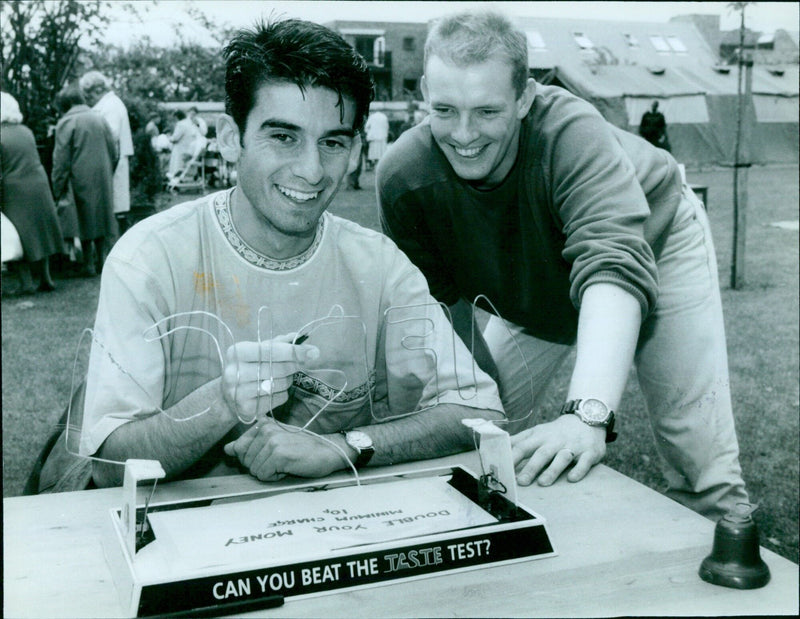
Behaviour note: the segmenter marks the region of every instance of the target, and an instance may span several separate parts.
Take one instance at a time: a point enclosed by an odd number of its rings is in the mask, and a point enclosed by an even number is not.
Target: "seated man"
[[[196,124],[181,110],[177,110],[173,113],[177,121],[172,134],[169,138],[172,145],[167,176],[170,182],[182,173],[189,162],[205,144],[205,140],[201,134]]]
[[[424,277],[387,237],[324,212],[360,156],[359,132],[374,90],[366,63],[340,36],[322,26],[291,19],[238,32],[226,50],[226,112],[216,124],[220,153],[237,168],[237,186],[169,209],[138,224],[117,243],[104,268],[86,389],[80,452],[96,455],[92,475],[97,486],[120,485],[124,468],[116,464],[130,458],[159,460],[170,478],[248,471],[261,480],[276,480],[287,474],[314,477],[369,462],[380,465],[447,455],[473,446],[472,433],[460,422],[464,417],[503,418],[497,387],[485,373],[473,369],[472,358],[429,293]]]

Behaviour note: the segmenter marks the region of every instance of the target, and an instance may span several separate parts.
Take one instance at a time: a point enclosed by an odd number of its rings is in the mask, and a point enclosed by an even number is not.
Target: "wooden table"
[[[259,611],[264,617],[303,617],[534,616],[681,615],[685,616],[774,614],[798,614],[798,566],[763,548],[761,554],[771,570],[771,581],[764,588],[744,591],[711,585],[698,578],[698,567],[712,547],[714,524],[661,495],[600,464],[582,482],[574,484],[561,480],[549,488],[532,487],[520,488],[520,502],[547,519],[549,534],[559,556],[304,599],[288,599],[283,607]],[[102,537],[109,507],[120,505],[120,489],[113,489],[4,499],[4,617],[119,617],[122,612],[102,547]],[[257,488],[260,483],[246,475],[161,484],[155,502]],[[474,471],[480,469],[474,452],[427,462],[368,471],[377,473],[462,464]]]

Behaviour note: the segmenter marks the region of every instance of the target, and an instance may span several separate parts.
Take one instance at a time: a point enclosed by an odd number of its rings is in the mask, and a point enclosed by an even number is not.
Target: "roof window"
[[[687,49],[685,45],[679,37],[670,34],[667,38],[667,42],[670,48],[675,52],[682,53],[686,53]]]
[[[542,37],[538,31],[533,30],[529,30],[525,32],[529,48],[536,51],[546,51],[546,45]]]
[[[649,38],[651,42],[655,49],[659,52],[669,52],[672,50],[664,38],[660,35],[650,35]]]
[[[572,36],[581,49],[592,49],[595,47],[592,41],[581,32],[574,32]]]
[[[623,36],[629,48],[637,48],[640,46],[637,38],[632,34],[628,33],[624,33]]]

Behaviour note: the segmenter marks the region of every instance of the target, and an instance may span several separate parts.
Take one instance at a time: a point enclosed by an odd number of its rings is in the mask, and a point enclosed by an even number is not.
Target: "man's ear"
[[[227,114],[223,114],[218,117],[216,125],[216,131],[218,147],[220,153],[227,162],[234,163],[238,161],[241,151],[240,131],[232,117]]]
[[[430,103],[429,99],[427,82],[424,74],[420,79],[420,90],[423,96],[424,100],[428,103]]]
[[[536,82],[532,77],[527,80],[526,86],[523,92],[516,102],[517,108],[517,113],[516,115],[519,120],[526,116],[532,105],[536,94]]]
[[[358,165],[362,152],[362,141],[359,133],[355,135],[353,147],[351,149],[347,172],[346,174],[351,174],[357,169]]]

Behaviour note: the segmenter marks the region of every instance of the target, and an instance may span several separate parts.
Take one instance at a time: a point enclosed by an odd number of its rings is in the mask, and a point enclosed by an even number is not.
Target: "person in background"
[[[159,115],[155,114],[150,116],[147,123],[145,127],[145,132],[152,141],[159,136],[161,132],[159,127],[160,119]],[[155,151],[155,145],[153,142],[153,147]]]
[[[119,159],[114,171],[113,188],[113,208],[118,224],[120,236],[129,226],[130,198],[130,176],[129,159],[134,153],[132,136],[127,108],[121,99],[112,90],[110,80],[99,71],[90,71],[80,78],[80,87],[89,106],[103,117],[109,125],[115,140]]]
[[[368,169],[373,169],[377,164],[385,152],[388,144],[389,126],[389,121],[387,116],[381,111],[370,112],[364,128],[368,145],[367,157],[366,155]]]
[[[659,102],[654,100],[650,110],[645,112],[640,120],[639,133],[643,138],[655,146],[671,152],[671,146],[668,138],[666,121],[664,115],[659,110]]]
[[[170,182],[174,182],[195,154],[199,143],[204,139],[195,123],[182,110],[178,109],[174,113],[177,122],[170,137],[172,145],[167,176]]]
[[[205,137],[208,133],[208,127],[206,123],[201,116],[199,116],[197,106],[191,106],[187,112],[187,115],[191,122],[196,125],[201,136]]]
[[[564,471],[569,481],[579,481],[605,456],[608,443],[615,439],[615,416],[634,362],[668,485],[667,495],[715,521],[748,498],[741,472],[729,384],[726,344],[715,254],[705,209],[682,179],[676,161],[665,151],[607,122],[591,104],[558,87],[538,84],[529,77],[527,39],[506,17],[490,11],[447,16],[431,25],[425,47],[422,91],[431,111],[427,121],[403,134],[383,158],[376,174],[383,229],[426,275],[434,297],[450,306],[457,332],[470,343],[475,325],[475,354],[484,369],[497,376],[510,431],[519,484],[551,485]],[[537,400],[574,347],[575,361],[562,407],[544,411]],[[479,303],[473,325],[472,303],[484,294],[493,304]]]
[[[23,250],[23,257],[15,266],[20,279],[20,288],[9,293],[29,295],[38,291],[51,291],[56,288],[50,272],[50,257],[62,251],[62,235],[48,179],[37,150],[33,133],[22,123],[23,119],[18,103],[12,95],[2,91],[0,99],[0,204],[2,211],[15,227],[19,235]],[[33,279],[32,269],[39,279],[38,289]]]
[[[113,210],[113,178],[118,156],[114,137],[108,124],[102,116],[88,107],[78,86],[68,86],[56,96],[56,105],[62,115],[56,126],[52,176],[53,191],[57,200],[73,199],[77,213],[78,231],[83,251],[83,275],[91,277],[99,273],[102,269],[106,241],[116,237],[116,222]]]
[[[436,457],[473,448],[473,432],[462,423],[463,418],[501,419],[503,414],[495,383],[472,360],[428,290],[424,277],[386,236],[325,212],[361,153],[358,136],[374,90],[367,64],[340,35],[316,23],[285,19],[238,31],[226,48],[226,113],[218,118],[216,134],[222,156],[237,168],[237,186],[167,209],[139,223],[117,242],[104,269],[86,384],[81,451],[105,459],[92,462],[94,483],[101,486],[121,484],[123,467],[107,463],[139,458],[159,460],[170,479],[244,472],[268,482],[289,475],[320,478],[340,469]]]

